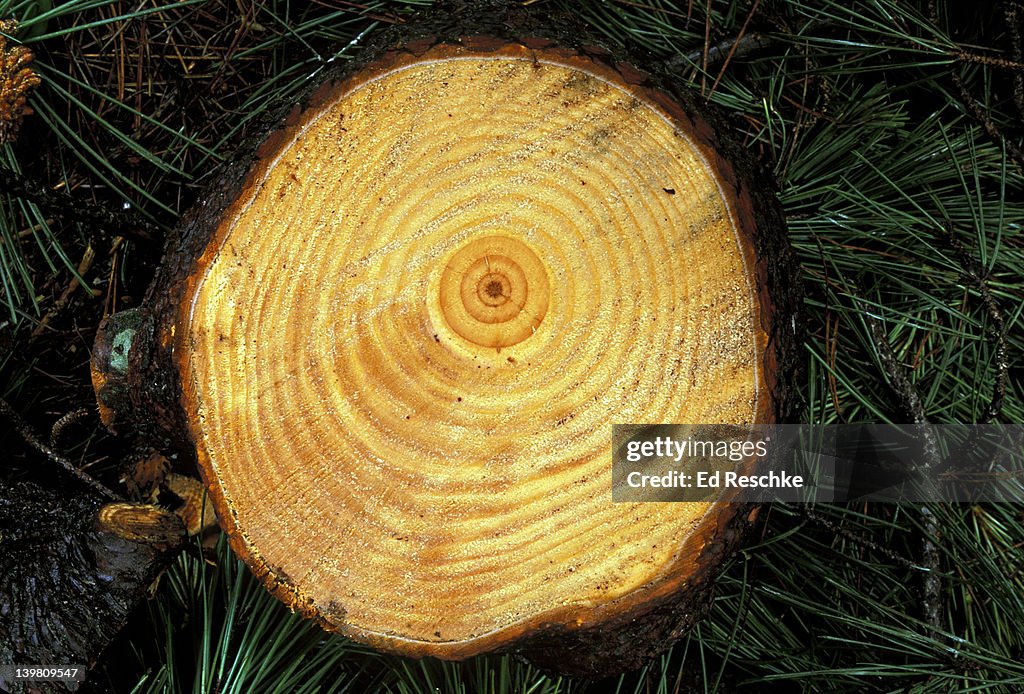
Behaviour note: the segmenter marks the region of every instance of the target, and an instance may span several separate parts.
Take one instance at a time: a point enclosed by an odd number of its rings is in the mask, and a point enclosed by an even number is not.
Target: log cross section
[[[326,88],[264,143],[241,194],[218,219],[204,253],[193,264],[172,339],[192,438],[222,523],[237,550],[283,601],[327,626],[390,651],[455,658],[513,645],[535,632],[582,629],[627,616],[684,587],[704,570],[730,509],[727,504],[612,503],[611,423],[761,423],[772,415],[765,371],[767,307],[755,270],[751,205],[715,151],[706,125],[662,93],[636,83],[634,73],[568,50],[510,45],[484,50],[454,45],[396,54]]]

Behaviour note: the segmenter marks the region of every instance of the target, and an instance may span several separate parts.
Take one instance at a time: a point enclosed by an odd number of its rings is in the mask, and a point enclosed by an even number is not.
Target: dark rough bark
[[[682,121],[692,123],[698,138],[732,186],[740,209],[735,210],[744,229],[758,231],[749,241],[757,254],[755,265],[769,340],[764,365],[772,398],[767,414],[769,421],[786,421],[800,397],[801,290],[797,268],[787,241],[781,208],[775,197],[771,174],[752,160],[741,144],[728,136],[727,120],[661,75],[633,68],[644,60],[605,48],[570,16],[553,17],[502,2],[448,3],[439,10],[383,35],[353,64],[326,74],[241,149],[241,153],[215,181],[201,203],[186,215],[165,248],[165,259],[151,287],[144,308],[125,319],[114,318],[98,340],[96,371],[111,374],[110,358],[115,338],[128,325],[145,340],[134,339],[126,359],[127,368],[104,379],[108,389],[99,398],[111,411],[109,420],[147,432],[155,444],[194,453],[180,399],[181,390],[171,335],[188,288],[186,280],[198,258],[202,256],[225,210],[246,186],[247,175],[273,142],[285,112],[293,118],[326,86],[392,53],[420,53],[439,44],[470,44],[479,49],[509,41],[535,48],[554,46],[571,49],[623,75],[639,89],[657,90],[667,97],[663,103]],[[550,670],[595,678],[637,667],[687,632],[706,612],[712,601],[714,576],[736,548],[756,517],[756,509],[732,505],[722,508],[717,525],[706,537],[706,547],[694,560],[698,568],[677,593],[658,596],[650,602],[591,628],[537,627],[503,649],[518,652]],[[277,585],[278,577],[267,575],[268,567],[254,566],[270,588]]]
[[[553,673],[592,678],[602,678],[639,668],[689,632],[710,610],[714,595],[714,579],[757,522],[759,511],[756,507],[736,505],[731,510],[736,515],[722,514],[715,536],[709,538],[709,552],[702,557],[702,564],[681,593],[669,595],[645,605],[645,611],[623,616],[595,627],[576,630],[553,629],[528,640],[516,650],[534,664]]]
[[[29,691],[27,683],[4,680],[15,666],[91,666],[111,638],[121,629],[135,606],[184,539],[184,530],[177,517],[152,507],[123,504],[104,505],[97,497],[80,492],[74,495],[58,493],[27,482],[14,483],[0,482],[0,690],[16,693]],[[32,682],[32,688],[42,691],[65,691],[68,687],[60,682]]]

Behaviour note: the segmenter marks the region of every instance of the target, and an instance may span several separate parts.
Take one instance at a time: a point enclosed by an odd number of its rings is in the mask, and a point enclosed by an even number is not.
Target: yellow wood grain
[[[623,84],[539,54],[528,60],[496,54],[427,59],[394,69],[337,95],[304,120],[298,136],[282,147],[219,233],[220,251],[198,271],[188,319],[179,328],[190,354],[184,379],[191,392],[199,446],[247,553],[291,582],[298,601],[349,633],[387,642],[459,643],[570,611],[579,614],[648,589],[679,566],[682,545],[704,521],[708,505],[611,502],[611,423],[709,422],[752,423],[764,396],[758,345],[764,343],[751,275],[730,204],[707,160],[679,125]]]

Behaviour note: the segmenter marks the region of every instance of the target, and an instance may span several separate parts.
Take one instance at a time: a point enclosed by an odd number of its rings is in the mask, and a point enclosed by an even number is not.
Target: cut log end
[[[193,258],[172,258],[180,295],[161,319],[156,341],[170,346],[183,389],[185,415],[214,504],[235,548],[282,600],[325,625],[392,652],[458,658],[496,649],[538,649],[554,637],[594,655],[596,634],[645,632],[611,669],[626,667],[692,622],[709,599],[708,578],[746,521],[727,495],[712,504],[612,503],[611,423],[765,423],[777,413],[772,307],[755,238],[781,233],[774,209],[758,211],[744,181],[722,157],[710,129],[694,111],[645,83],[638,72],[571,50],[478,39],[388,54],[347,79],[329,83],[265,141],[230,205],[192,218],[192,232],[208,235]],[[575,672],[599,672],[598,658],[580,658]]]

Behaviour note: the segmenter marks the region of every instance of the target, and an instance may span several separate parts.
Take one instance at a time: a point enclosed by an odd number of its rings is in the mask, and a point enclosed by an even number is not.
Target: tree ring
[[[520,343],[534,334],[547,313],[550,295],[547,272],[539,256],[523,241],[507,236],[487,236],[473,239],[457,250],[444,267],[438,293],[439,308],[449,328],[462,338],[476,346],[499,349]]]

